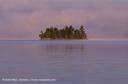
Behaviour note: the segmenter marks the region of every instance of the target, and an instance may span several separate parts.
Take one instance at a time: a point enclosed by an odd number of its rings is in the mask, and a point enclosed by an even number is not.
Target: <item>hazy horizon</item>
[[[87,30],[88,38],[91,39],[128,39],[128,10],[127,12],[128,6],[128,1],[126,0],[77,0],[0,0],[0,40],[39,40],[38,35],[41,29],[45,29],[46,27],[53,26],[59,27],[63,28],[66,25],[72,25],[77,28],[81,25],[84,25]]]

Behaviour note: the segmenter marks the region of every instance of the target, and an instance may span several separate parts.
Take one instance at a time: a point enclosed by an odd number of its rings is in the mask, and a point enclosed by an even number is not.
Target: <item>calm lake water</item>
[[[44,41],[0,41],[0,84],[128,84],[128,41],[97,41],[72,40],[60,40],[62,41],[56,40],[48,40]],[[33,78],[40,79],[56,79],[56,81],[46,82],[16,82],[12,82],[2,81],[2,78],[24,78],[29,79]]]

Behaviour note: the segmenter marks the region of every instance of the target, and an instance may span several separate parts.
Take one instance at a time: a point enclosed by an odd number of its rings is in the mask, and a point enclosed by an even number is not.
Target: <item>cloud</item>
[[[119,1],[112,0],[114,1],[108,0],[109,1],[101,0],[62,0],[64,1],[56,0],[29,0],[0,0],[0,39],[38,39],[38,34],[42,28],[43,29],[49,26],[57,26],[62,27],[66,25],[70,25],[71,24],[75,26],[78,26],[82,24],[86,26],[87,28],[88,36],[91,38],[126,38],[128,37],[126,31],[128,31],[128,22],[128,12],[126,11],[128,7],[126,2],[128,1],[124,0],[117,0]]]
[[[128,31],[128,30],[127,26],[128,27],[127,23],[128,19],[128,12],[126,11],[119,10],[109,9],[104,9],[106,10],[98,11],[96,14],[96,19],[91,22],[92,23],[89,27],[91,28],[90,33],[90,34],[94,34],[95,32],[96,36],[97,34],[99,39],[100,37],[103,38],[105,37],[110,38],[128,38],[128,37],[124,37],[125,30],[126,31]]]

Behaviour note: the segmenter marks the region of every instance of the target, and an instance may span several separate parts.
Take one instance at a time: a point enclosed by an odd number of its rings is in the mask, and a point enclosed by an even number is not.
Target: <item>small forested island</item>
[[[42,29],[39,35],[39,37],[41,40],[46,39],[87,39],[87,34],[86,33],[83,25],[80,26],[80,28],[75,28],[71,25],[69,26],[67,26],[61,29],[62,28],[52,27],[46,28],[46,30],[44,33]]]

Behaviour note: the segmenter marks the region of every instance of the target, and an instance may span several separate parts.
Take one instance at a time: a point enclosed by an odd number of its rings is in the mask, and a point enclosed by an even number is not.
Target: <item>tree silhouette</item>
[[[44,38],[44,34],[42,30],[41,31],[39,35],[40,39],[42,40]]]
[[[81,37],[82,39],[86,39],[87,38],[87,34],[85,32],[84,26],[82,24],[80,27]]]
[[[39,36],[39,37],[41,40],[46,39],[87,39],[87,34],[86,33],[83,25],[81,25],[79,29],[75,29],[72,25],[68,26],[65,26],[65,27],[61,29],[56,27],[50,27],[45,29],[47,30],[43,33],[42,29],[40,33]]]

